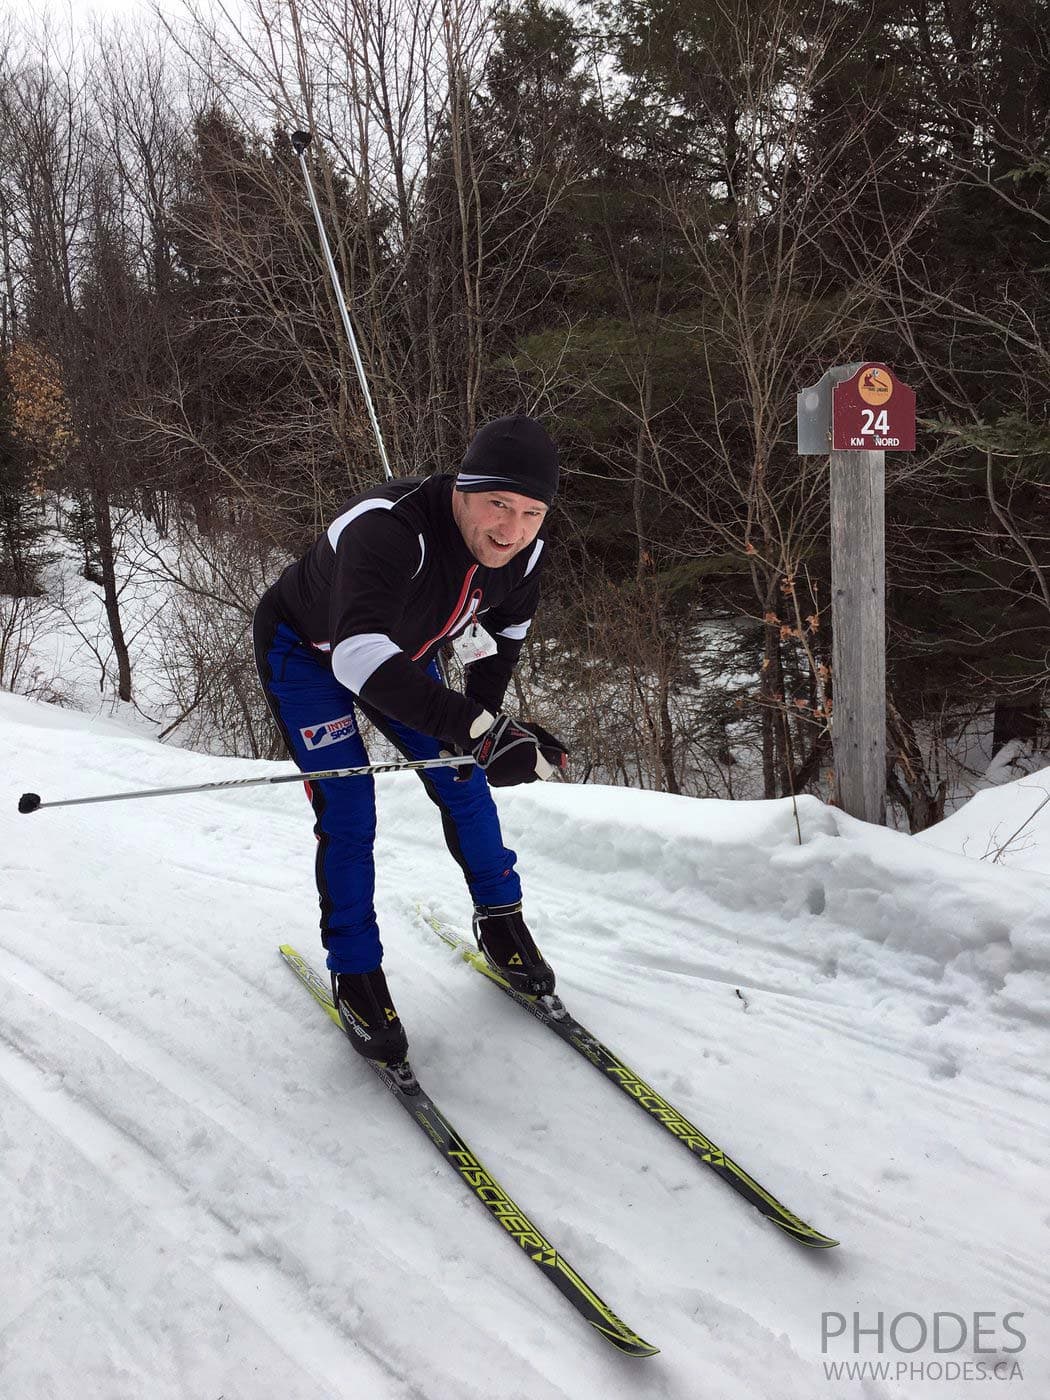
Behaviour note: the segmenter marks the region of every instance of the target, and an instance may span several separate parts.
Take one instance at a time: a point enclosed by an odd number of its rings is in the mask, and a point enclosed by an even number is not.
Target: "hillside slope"
[[[9,1206],[1,1256],[0,1375],[18,1400],[66,1393],[116,1400],[632,1400],[641,1393],[672,1399],[957,1395],[935,1370],[949,1362],[1011,1369],[1009,1395],[1033,1400],[1048,1394],[1050,880],[865,827],[809,799],[792,803],[720,803],[559,784],[515,790],[499,797],[509,843],[519,851],[533,927],[573,1012],[796,1211],[843,1242],[825,1254],[806,1251],[773,1229],[578,1059],[436,942],[416,904],[465,922],[470,909],[432,808],[411,776],[381,779],[378,896],[388,974],[408,1030],[414,1065],[447,1116],[586,1278],[662,1355],[640,1362],[621,1358],[582,1324],[542,1276],[512,1247],[322,1016],[275,954],[292,940],[320,966],[309,813],[298,786],[17,814],[18,794],[32,788],[48,798],[193,782],[279,769],[169,750],[118,726],[0,694],[0,1174]],[[951,1353],[908,1351],[848,1331],[906,1312],[969,1318],[966,1343]],[[890,1373],[864,1379],[827,1379],[831,1359],[890,1363]],[[847,1318],[847,1335],[822,1354],[822,1313]],[[974,1350],[973,1311],[994,1312]],[[900,1323],[895,1340],[910,1347],[918,1322]]]

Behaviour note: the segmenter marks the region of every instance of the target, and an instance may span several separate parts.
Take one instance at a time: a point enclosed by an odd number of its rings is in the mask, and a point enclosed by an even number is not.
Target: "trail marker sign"
[[[887,451],[910,452],[915,451],[915,392],[894,376],[887,365],[877,362],[868,362],[861,365],[852,376],[834,385],[832,393],[832,451]]]

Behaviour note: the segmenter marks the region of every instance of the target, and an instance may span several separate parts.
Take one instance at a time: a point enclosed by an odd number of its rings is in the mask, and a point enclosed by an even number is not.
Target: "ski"
[[[515,990],[492,968],[479,950],[452,927],[419,906],[419,914],[444,943],[533,1017],[549,1028],[606,1077],[771,1222],[800,1243],[813,1248],[831,1248],[840,1243],[800,1219],[677,1110],[566,1010],[559,997],[532,998]]]
[[[396,1067],[366,1060],[382,1082],[491,1215],[568,1300],[584,1320],[618,1350],[630,1356],[645,1357],[657,1354],[659,1349],[642,1340],[608,1306],[564,1258],[479,1161],[475,1154],[422,1088],[406,1060]],[[344,1031],[331,994],[330,986],[294,948],[283,944],[279,951],[287,964],[329,1017]]]

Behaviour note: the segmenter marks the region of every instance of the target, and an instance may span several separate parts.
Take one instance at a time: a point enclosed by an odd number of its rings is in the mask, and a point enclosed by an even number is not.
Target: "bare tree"
[[[24,271],[24,335],[47,350],[60,368],[65,394],[70,406],[73,434],[67,458],[74,485],[83,491],[90,508],[100,561],[105,607],[118,666],[118,694],[123,701],[131,699],[131,665],[120,613],[113,522],[112,405],[98,401],[98,370],[103,367],[97,336],[99,316],[115,317],[118,308],[98,296],[116,293],[107,273],[120,232],[114,226],[111,182],[97,148],[92,71],[62,50],[60,37],[45,25],[0,96],[6,138],[5,165],[11,200],[21,231],[20,254]],[[105,374],[115,367],[106,362]]]

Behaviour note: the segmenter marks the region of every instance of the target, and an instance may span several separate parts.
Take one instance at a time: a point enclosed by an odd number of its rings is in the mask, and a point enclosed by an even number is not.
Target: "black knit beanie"
[[[455,483],[456,489],[466,492],[505,489],[551,505],[560,480],[557,448],[539,421],[522,414],[494,420],[480,429],[469,444]]]

